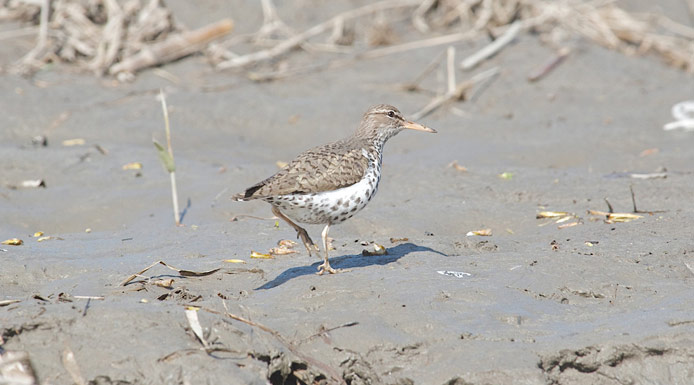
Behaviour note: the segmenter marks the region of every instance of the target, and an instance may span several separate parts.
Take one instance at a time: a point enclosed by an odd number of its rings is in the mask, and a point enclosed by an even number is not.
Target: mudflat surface
[[[0,239],[23,238],[24,246],[0,246],[0,300],[21,300],[0,308],[3,351],[27,351],[42,383],[73,384],[60,356],[69,348],[85,380],[138,383],[222,383],[255,384],[323,381],[356,384],[544,384],[691,383],[694,379],[694,248],[691,225],[694,221],[694,150],[691,133],[661,130],[673,104],[694,97],[694,78],[651,57],[628,57],[580,39],[568,59],[540,82],[530,84],[525,77],[553,54],[532,35],[521,34],[512,45],[477,70],[500,66],[500,76],[473,99],[446,106],[420,122],[438,130],[436,135],[404,131],[387,143],[379,193],[360,214],[333,229],[332,266],[343,270],[339,275],[315,276],[319,260],[297,246],[299,253],[251,260],[251,250],[264,253],[280,240],[296,237],[286,224],[243,216],[272,217],[264,202],[232,202],[229,196],[277,171],[276,161],[287,161],[305,149],[350,135],[370,104],[396,104],[407,116],[430,101],[432,94],[403,92],[397,85],[411,81],[446,46],[421,49],[267,83],[253,83],[238,72],[216,72],[198,55],[162,67],[176,79],[176,83],[145,70],[132,83],[118,84],[56,64],[28,79],[1,74],[3,115],[0,136]],[[206,24],[227,13],[237,21],[238,33],[254,31],[261,19],[259,6],[237,1],[233,10],[208,1],[193,9],[184,1],[170,1],[173,11],[190,27]],[[151,143],[152,136],[163,142],[163,121],[157,93],[163,87],[170,107],[180,202],[186,209],[182,227],[173,226],[169,180]],[[280,6],[285,19],[301,30],[349,6],[321,2],[310,13]],[[642,217],[627,223],[606,223],[586,210],[607,211],[606,197],[617,212],[632,212],[631,188]],[[219,350],[206,355],[185,318],[185,305],[195,305],[207,341]],[[123,287],[119,283],[157,260],[190,271],[222,270],[203,277],[187,277],[158,265]],[[548,210],[576,213],[578,225],[564,228],[535,214]],[[32,44],[30,39],[3,48],[3,66],[15,60]],[[455,46],[461,59],[488,42],[482,38]],[[363,241],[386,246],[387,256],[362,256]],[[657,10],[681,19],[683,5],[671,0]],[[10,188],[28,179],[45,179],[46,188]],[[630,173],[666,172],[666,178],[636,179]],[[436,91],[444,85],[434,73],[422,85]],[[61,238],[39,242],[30,235],[38,231]],[[492,229],[491,237],[465,236],[470,230]],[[84,138],[84,146],[62,146],[63,139]],[[47,147],[31,145],[35,134],[48,137]],[[152,280],[173,278],[171,289],[151,284]],[[267,328],[250,325],[223,315],[226,311]],[[128,162],[142,162],[141,171],[121,169]],[[320,239],[321,226],[306,227],[314,239]],[[438,271],[468,272],[458,278]],[[454,160],[468,171],[447,167]],[[312,54],[298,53],[300,60],[310,61]]]

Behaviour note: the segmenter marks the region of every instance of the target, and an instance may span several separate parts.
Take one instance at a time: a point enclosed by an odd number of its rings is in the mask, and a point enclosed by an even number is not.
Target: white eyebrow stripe
[[[375,110],[371,113],[384,113],[384,114],[392,111],[392,112],[396,114],[396,116],[402,116],[399,113],[393,110],[389,109],[378,109],[380,110]]]

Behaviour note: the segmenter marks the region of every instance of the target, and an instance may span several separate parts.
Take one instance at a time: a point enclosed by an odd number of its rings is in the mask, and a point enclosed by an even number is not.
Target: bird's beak
[[[402,126],[403,128],[421,131],[431,133],[436,133],[437,131],[433,129],[411,121],[405,121],[405,122]]]

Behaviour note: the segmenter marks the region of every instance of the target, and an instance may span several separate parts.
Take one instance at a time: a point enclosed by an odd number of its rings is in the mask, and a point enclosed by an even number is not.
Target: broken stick
[[[461,63],[462,70],[469,70],[477,66],[478,64],[497,53],[514,39],[520,31],[522,27],[522,22],[516,21],[508,27],[503,34],[491,43],[467,58]]]
[[[417,120],[427,115],[445,103],[451,100],[457,100],[462,99],[466,91],[475,85],[487,79],[494,77],[500,72],[498,66],[491,69],[478,74],[467,80],[460,83],[451,91],[436,97],[428,104],[420,110],[411,115],[412,120]]]
[[[172,61],[188,55],[200,50],[207,44],[215,39],[227,34],[233,29],[233,21],[230,19],[225,19],[220,21],[198,29],[170,36],[164,41],[145,47],[137,53],[113,65],[109,70],[110,74],[115,75],[121,73],[133,73],[148,67]]]

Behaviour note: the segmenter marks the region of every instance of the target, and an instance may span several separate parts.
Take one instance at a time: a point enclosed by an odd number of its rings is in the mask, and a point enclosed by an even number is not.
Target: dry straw
[[[503,40],[487,50],[498,50],[518,32],[531,30],[539,34],[542,41],[560,50],[580,37],[629,55],[652,53],[662,57],[668,64],[694,73],[694,29],[656,13],[638,14],[628,12],[609,0],[383,0],[336,14],[300,32],[294,32],[280,17],[271,0],[262,0],[263,23],[256,34],[235,36],[221,44],[208,44],[231,31],[232,25],[228,19],[188,32],[175,22],[170,11],[161,0],[5,0],[0,6],[0,19],[24,20],[39,26],[36,30],[23,28],[16,31],[4,31],[0,39],[37,32],[37,45],[16,65],[15,70],[24,73],[31,73],[46,63],[57,61],[71,63],[97,74],[127,75],[147,66],[164,63],[203,49],[219,69],[246,68],[288,57],[298,48],[313,52],[351,53],[353,61],[439,45],[445,45],[490,35]],[[377,23],[392,33],[406,30],[390,28],[388,24],[399,23],[411,23],[412,31],[424,36],[419,40],[408,34],[387,40],[401,42],[391,47],[364,47],[370,24],[372,31]],[[237,54],[230,49],[238,44],[251,42],[256,48],[245,54]],[[261,80],[270,80],[279,76],[255,76]],[[694,16],[694,0],[687,1]],[[289,74],[303,72],[291,68]],[[463,67],[470,68],[474,66],[467,62]]]

